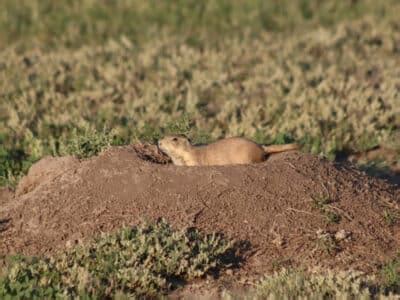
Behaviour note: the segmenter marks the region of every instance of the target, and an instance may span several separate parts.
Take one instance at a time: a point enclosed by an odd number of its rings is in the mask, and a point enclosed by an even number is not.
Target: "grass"
[[[140,139],[154,141],[166,132],[176,131],[189,133],[194,141],[204,142],[231,135],[242,135],[264,143],[295,141],[302,143],[304,150],[334,159],[337,153],[364,151],[378,144],[393,144],[400,122],[397,106],[399,100],[397,68],[399,26],[397,20],[365,18],[354,21],[346,21],[328,29],[321,27],[289,36],[276,33],[261,33],[256,37],[247,32],[240,39],[235,36],[221,38],[216,44],[206,43],[201,47],[191,46],[183,36],[159,34],[159,38],[137,45],[133,39],[116,37],[100,46],[88,45],[72,50],[62,45],[49,52],[37,48],[24,50],[12,45],[0,52],[0,136],[2,142],[0,146],[0,175],[3,184],[13,185],[32,162],[47,154],[64,155],[62,144],[81,143],[74,132],[79,134],[89,128],[101,135],[104,128],[112,129],[113,140],[106,143],[124,144]],[[75,148],[78,155],[88,156],[97,152]]]
[[[117,145],[121,142],[113,134],[105,129],[103,131],[99,132],[91,128],[85,128],[79,132],[76,128],[72,131],[73,132],[69,141],[70,142],[59,145],[59,150],[57,151],[61,154],[66,154],[73,155],[80,159],[84,158],[88,158],[96,155],[106,148],[112,145]]]
[[[260,143],[300,142],[305,151],[335,159],[338,154],[366,151],[380,145],[389,145],[400,152],[397,140],[400,124],[398,105],[400,101],[398,66],[400,26],[396,13],[400,8],[399,0],[320,1],[316,0],[249,1],[231,0],[101,1],[2,0],[0,6],[0,185],[15,186],[31,165],[45,155],[75,155],[82,159],[95,155],[110,145],[121,145],[141,140],[154,142],[166,133],[185,133],[196,143],[205,143],[225,136],[244,135]],[[71,249],[51,258],[22,258],[14,262],[0,284],[0,295],[24,295],[28,298],[65,294],[100,297],[130,293],[138,296],[165,293],[182,281],[190,280],[225,265],[220,256],[230,251],[230,243],[215,236],[205,236],[197,232],[176,232],[163,222],[104,236],[86,246]],[[258,296],[290,294],[296,297],[343,295],[366,295],[375,291],[369,280],[355,275],[309,275],[302,273],[285,271],[260,281]],[[392,261],[382,268],[382,280],[389,290],[399,287],[398,262]],[[329,208],[330,198],[319,197],[314,203],[329,223],[340,223],[340,216]],[[323,251],[334,252],[337,246],[331,236],[322,236],[317,242]],[[396,216],[389,210],[382,215],[388,225],[396,221]],[[372,161],[364,168],[375,173],[379,170]]]
[[[354,271],[338,272],[327,271],[310,273],[299,270],[287,270],[285,269],[272,275],[264,277],[257,285],[251,299],[372,299],[378,299],[382,298],[391,299],[395,299],[399,296],[399,292],[381,285],[375,277],[366,275],[362,273]]]
[[[0,5],[0,45],[17,44],[23,49],[29,48],[33,44],[46,48],[56,48],[62,46],[74,48],[89,44],[101,44],[116,37],[125,36],[136,43],[141,43],[155,39],[162,32],[177,36],[183,36],[192,45],[202,45],[205,39],[215,42],[223,36],[236,36],[248,31],[255,35],[263,31],[289,31],[299,27],[310,28],[316,25],[331,26],[342,20],[356,18],[366,14],[373,14],[380,18],[395,14],[392,6],[398,4],[396,0],[387,0],[383,3],[371,0],[353,1],[283,0],[279,1],[209,0],[200,1],[190,0],[169,0],[160,2],[155,0],[143,1],[138,0],[102,1],[84,0],[80,1],[22,0],[17,3],[12,0],[3,0]]]
[[[333,255],[337,253],[340,248],[338,242],[335,237],[331,234],[327,232],[324,232],[319,230],[318,232],[317,230],[316,244],[316,248],[322,252],[327,254],[329,255]]]
[[[399,219],[400,221],[400,214],[399,212],[392,209],[384,209],[383,213],[383,217],[385,221],[388,226],[393,226]]]
[[[3,300],[8,297],[29,299],[54,298],[69,298],[82,297],[86,299],[99,299],[119,297],[152,297],[159,296],[183,284],[183,283],[230,266],[234,244],[230,241],[217,234],[205,235],[193,229],[182,231],[173,230],[165,221],[161,220],[152,224],[145,223],[133,228],[126,228],[114,234],[104,235],[85,245],[77,246],[56,255],[45,258],[36,258],[16,257],[11,260],[9,268],[0,280],[0,296]]]
[[[233,266],[238,258],[234,255],[236,243],[217,234],[204,234],[194,229],[177,231],[172,228],[163,219],[155,223],[144,223],[132,228],[125,228],[113,234],[104,234],[89,242],[75,246],[49,257],[32,257],[14,256],[8,258],[8,268],[0,272],[0,298],[11,299],[71,298],[78,297],[86,299],[111,298],[124,299],[128,298],[159,297],[166,293],[191,281]],[[306,272],[299,269],[289,269],[281,268],[273,274],[265,276],[253,284],[255,288],[246,292],[243,296],[233,295],[227,290],[223,299],[313,299],[381,298],[394,299],[400,295],[400,259],[395,259],[382,266],[378,277],[354,271],[345,271],[341,272],[325,271]]]
[[[400,293],[400,255],[398,255],[398,257],[392,260],[383,266],[381,270],[381,276],[384,287],[388,289],[395,290],[399,293]]]
[[[320,211],[320,212],[325,218],[328,223],[339,223],[341,220],[341,215],[334,211],[334,209],[329,204],[333,202],[332,201],[329,196],[320,195],[318,196],[313,197],[313,206]]]
[[[393,261],[383,267],[381,276],[368,275],[362,272],[349,270],[343,271],[321,270],[307,271],[300,269],[289,269],[283,268],[269,275],[266,275],[254,283],[254,288],[244,293],[240,296],[236,295],[232,295],[229,291],[225,291],[222,299],[325,299],[398,299],[400,295],[400,265],[398,261]]]
[[[338,274],[330,273],[323,277],[319,275],[313,274],[309,275],[300,271],[292,271],[284,270],[272,276],[268,276],[260,281],[257,291],[257,295],[261,298],[294,299],[302,298],[303,299],[324,299],[344,296],[349,297],[359,297],[371,294],[366,286],[364,281],[359,277],[357,273],[351,274]]]

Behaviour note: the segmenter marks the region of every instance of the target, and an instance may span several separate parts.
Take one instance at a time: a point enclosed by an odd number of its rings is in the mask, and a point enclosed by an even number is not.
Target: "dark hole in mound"
[[[167,155],[160,151],[158,147],[155,145],[147,143],[142,143],[133,145],[134,150],[138,156],[140,158],[144,160],[159,164],[166,164],[171,162],[171,160]]]
[[[0,232],[4,231],[8,228],[9,222],[12,220],[10,219],[0,219]]]

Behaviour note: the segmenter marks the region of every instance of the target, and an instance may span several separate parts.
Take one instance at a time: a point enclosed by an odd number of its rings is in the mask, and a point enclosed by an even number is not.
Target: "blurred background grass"
[[[167,32],[172,35],[183,35],[190,39],[212,42],[228,36],[241,34],[247,30],[256,35],[264,31],[289,31],[312,28],[316,26],[331,26],[345,19],[354,19],[366,15],[373,15],[379,18],[395,16],[399,1],[395,0],[376,1],[370,0],[345,0],[341,1],[295,0],[172,0],[159,1],[123,0],[114,1],[106,0],[63,0],[59,1],[47,0],[2,0],[0,6],[0,43],[3,48],[15,42],[29,48],[33,43],[45,48],[52,48],[61,46],[76,47],[93,43],[103,43],[108,40],[123,35],[128,36],[130,40],[140,42],[156,39],[160,31]]]
[[[399,66],[400,28],[397,13],[400,9],[400,0],[373,1],[369,0],[269,0],[229,0],[99,1],[3,0],[0,4],[0,184],[14,186],[33,162],[48,154],[57,155],[74,154],[85,157],[95,154],[108,145],[131,143],[138,139],[154,141],[165,132],[189,133],[195,141],[205,142],[228,135],[245,135],[261,143],[284,142],[295,140],[304,144],[304,150],[334,158],[384,145],[396,151],[395,163],[400,164],[398,133],[400,126]]]

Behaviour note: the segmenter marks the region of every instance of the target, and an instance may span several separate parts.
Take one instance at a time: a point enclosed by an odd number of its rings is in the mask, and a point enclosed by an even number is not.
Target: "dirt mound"
[[[163,165],[144,160],[151,150],[144,150],[146,155],[139,155],[140,147],[127,146],[112,148],[93,158],[80,162],[70,158],[47,159],[38,163],[19,187],[18,194],[13,201],[7,201],[0,210],[0,220],[7,220],[7,227],[0,234],[0,255],[13,253],[40,254],[52,252],[103,231],[112,231],[122,226],[135,224],[143,219],[152,220],[163,217],[176,227],[194,226],[206,231],[220,231],[239,240],[248,241],[251,245],[243,271],[255,274],[286,264],[350,268],[370,271],[393,256],[400,247],[400,224],[396,218],[400,204],[400,189],[381,180],[369,177],[354,168],[338,165],[314,156],[297,153],[286,153],[272,156],[266,163],[242,166],[206,167],[177,167],[170,164]],[[41,171],[46,164],[50,164],[49,172],[34,172],[35,168]]]
[[[57,158],[49,156],[46,156],[31,167],[27,175],[21,179],[16,191],[17,196],[25,194],[35,189],[42,184],[46,184],[46,183],[63,174],[69,170],[78,166],[79,160],[71,156],[61,157]]]

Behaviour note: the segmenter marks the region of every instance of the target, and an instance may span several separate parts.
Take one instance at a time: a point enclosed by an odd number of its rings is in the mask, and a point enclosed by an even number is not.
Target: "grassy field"
[[[91,1],[76,2],[26,1],[21,10],[10,1],[5,1],[0,20],[0,40],[4,46],[0,53],[0,176],[2,184],[14,186],[20,177],[34,161],[47,154],[58,155],[79,151],[79,143],[90,144],[86,157],[102,145],[128,143],[137,139],[154,140],[167,131],[188,133],[198,141],[207,141],[227,135],[245,135],[263,143],[296,140],[304,144],[304,150],[334,158],[337,153],[361,151],[383,144],[398,150],[400,144],[394,137],[400,125],[399,101],[399,25],[393,14],[400,1],[388,1],[379,4],[372,1],[327,1],[320,5],[318,1],[275,2],[253,1],[215,1],[194,2],[167,1],[160,5],[151,2],[122,1],[117,3],[102,0],[99,5]]]
[[[396,14],[400,9],[400,0],[375,1],[369,0],[335,1],[299,0],[267,1],[263,0],[147,1],[99,1],[3,0],[0,4],[0,185],[14,187],[33,162],[48,154],[55,155],[75,154],[83,158],[96,154],[106,146],[131,143],[138,140],[154,141],[167,132],[187,133],[197,142],[205,142],[229,135],[244,135],[262,143],[282,143],[294,140],[302,144],[304,151],[321,154],[333,159],[339,154],[366,151],[376,146],[383,145],[396,151],[400,162],[400,23]],[[394,285],[400,284],[400,278],[395,276]]]
[[[237,36],[247,31],[257,35],[265,30],[274,31],[290,31],[296,28],[311,28],[316,25],[331,26],[342,20],[360,17],[366,14],[372,14],[380,18],[390,16],[397,17],[394,6],[398,5],[398,0],[375,1],[371,0],[350,0],[346,1],[290,0],[273,1],[253,0],[249,1],[243,0],[207,0],[201,1],[191,0],[143,1],[137,0],[101,1],[85,0],[80,1],[24,0],[16,2],[12,0],[3,0],[1,4],[0,25],[0,47],[4,48],[10,44],[18,44],[24,48],[30,48],[33,44],[45,49],[63,46],[77,48],[83,45],[103,43],[112,38],[117,38],[123,35],[136,42],[156,40],[161,31],[166,34],[184,36],[191,42],[214,42],[228,36]]]

